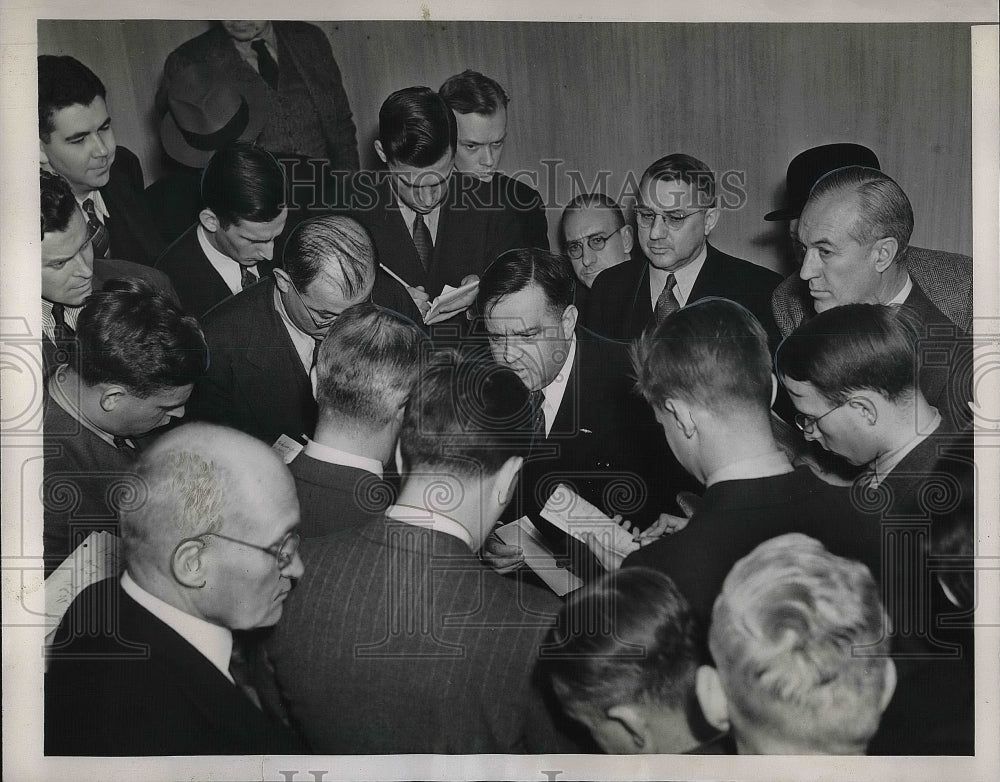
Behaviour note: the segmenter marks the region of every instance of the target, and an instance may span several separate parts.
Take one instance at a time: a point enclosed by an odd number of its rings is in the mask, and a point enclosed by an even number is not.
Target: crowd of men
[[[47,575],[69,564],[96,531],[121,538],[122,564],[78,593],[46,650],[45,753],[55,755],[542,753],[965,754],[974,753],[973,556],[975,475],[970,432],[972,273],[969,257],[909,245],[914,216],[907,196],[868,148],[844,142],[805,150],[787,168],[788,204],[764,219],[785,221],[800,268],[788,277],[715,248],[709,237],[724,215],[711,166],[681,151],[660,156],[642,172],[632,208],[596,191],[557,205],[500,171],[510,98],[498,81],[469,69],[433,89],[417,86],[394,91],[381,105],[374,150],[384,168],[361,172],[350,107],[328,42],[318,27],[298,22],[224,21],[169,54],[157,99],[162,147],[176,165],[146,190],[137,156],[117,144],[104,83],[73,56],[39,56],[42,319],[45,396],[44,556]],[[624,552],[567,534],[544,509],[562,484],[630,533]],[[524,518],[552,557],[550,571],[568,571],[580,586],[565,597],[550,590],[526,548],[503,541],[496,528]],[[559,206],[558,247],[550,247],[547,214]]]

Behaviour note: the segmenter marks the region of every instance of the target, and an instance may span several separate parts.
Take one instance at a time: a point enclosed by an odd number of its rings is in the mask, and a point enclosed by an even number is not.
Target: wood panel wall
[[[718,172],[728,172],[743,194],[720,222],[713,239],[720,248],[784,272],[790,269],[783,225],[763,222],[762,215],[779,205],[787,163],[800,150],[827,142],[852,141],[872,147],[912,200],[916,217],[914,244],[971,254],[971,94],[969,24],[848,25],[844,24],[476,23],[367,22],[317,22],[329,36],[358,125],[363,164],[376,164],[371,147],[380,102],[393,90],[418,83],[436,88],[448,76],[470,66],[500,80],[512,96],[504,170],[533,172],[548,206],[552,241],[561,208],[581,184],[602,183],[606,193],[627,195],[635,178],[649,162],[666,153],[684,151],[705,160]],[[166,55],[180,43],[208,28],[205,21],[40,21],[39,53],[73,54],[90,66],[106,83],[119,142],[139,153],[149,183],[160,173],[162,162],[152,101]]]

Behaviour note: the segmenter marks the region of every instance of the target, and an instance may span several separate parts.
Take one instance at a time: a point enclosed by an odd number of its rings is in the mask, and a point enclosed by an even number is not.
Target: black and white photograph
[[[991,780],[1000,775],[1000,387],[1000,27],[993,3],[884,3],[877,7],[782,2],[488,7],[391,2],[365,7],[306,2],[74,6],[61,2],[0,8],[0,154],[7,175],[0,184],[4,774],[12,780],[753,779]]]

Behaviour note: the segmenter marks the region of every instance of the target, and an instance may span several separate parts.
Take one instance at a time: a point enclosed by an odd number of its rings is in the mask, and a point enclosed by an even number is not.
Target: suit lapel
[[[384,264],[412,286],[428,285],[428,277],[417,254],[409,229],[400,210],[396,196],[389,183],[389,178],[387,174],[383,184],[379,185],[380,193],[379,202],[381,206],[379,218],[382,226],[382,232],[385,239],[381,248],[387,251],[380,253],[380,262]],[[435,256],[437,253],[437,243],[435,243]],[[440,237],[440,224],[438,233]]]

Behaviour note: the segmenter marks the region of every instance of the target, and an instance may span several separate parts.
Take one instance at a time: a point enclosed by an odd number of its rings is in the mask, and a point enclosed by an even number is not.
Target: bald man
[[[280,459],[258,440],[228,428],[192,423],[169,432],[144,453],[136,468],[135,502],[121,514],[127,568],[120,578],[95,583],[77,597],[56,633],[45,683],[45,754],[53,755],[119,756],[123,755],[292,754],[306,749],[284,724],[261,709],[257,693],[248,685],[239,654],[234,654],[233,631],[272,626],[281,618],[285,597],[304,570],[298,552],[299,507],[293,480]]]

